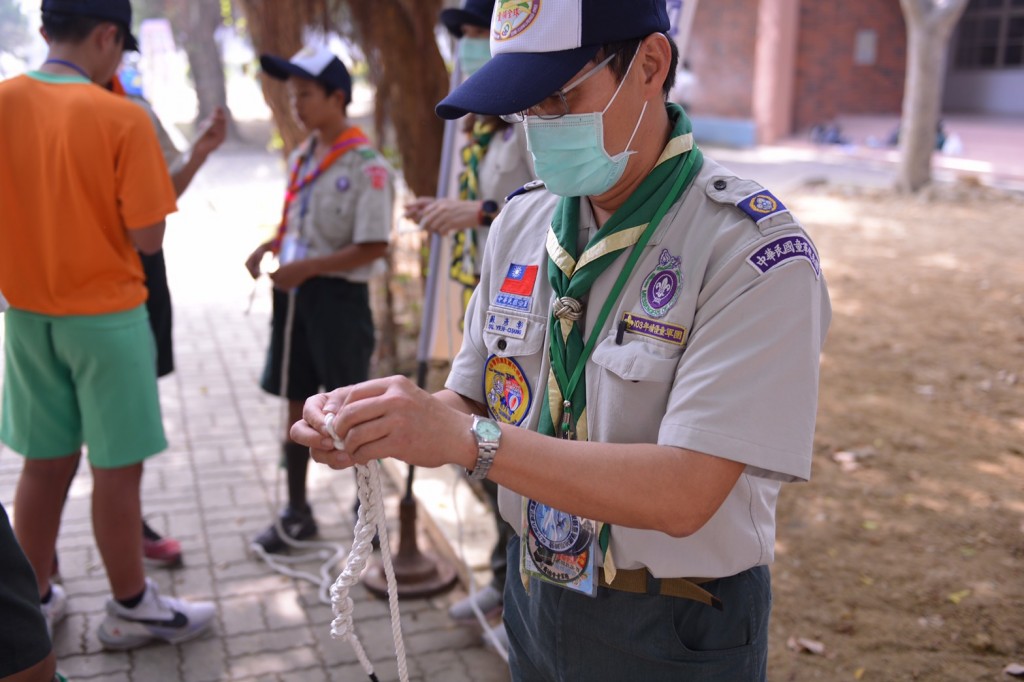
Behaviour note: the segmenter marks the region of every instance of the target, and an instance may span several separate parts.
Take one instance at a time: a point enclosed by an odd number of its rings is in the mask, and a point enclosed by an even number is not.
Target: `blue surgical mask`
[[[526,116],[525,127],[528,145],[533,157],[537,177],[544,182],[548,190],[559,196],[598,196],[608,191],[619,181],[634,150],[629,149],[648,106],[646,100],[633,132],[624,151],[614,156],[609,155],[604,144],[603,116],[616,98],[632,66],[631,61],[630,66],[611,99],[603,111],[580,114],[568,114],[556,119],[544,119],[537,116]]]
[[[470,76],[480,69],[491,58],[488,38],[472,38],[464,37],[459,40],[457,48],[459,63],[464,76]]]

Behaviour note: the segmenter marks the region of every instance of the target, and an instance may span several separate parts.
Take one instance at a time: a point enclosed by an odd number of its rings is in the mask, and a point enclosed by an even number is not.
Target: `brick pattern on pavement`
[[[269,329],[269,292],[264,279],[250,307],[251,285],[241,263],[260,239],[259,222],[278,215],[282,177],[274,157],[259,150],[225,150],[212,158],[203,178],[182,201],[181,212],[169,221],[167,255],[175,313],[176,372],[160,381],[161,403],[170,449],[146,462],[142,496],[144,514],[153,527],[182,541],[185,565],[177,570],[146,569],[165,594],[187,599],[207,599],[216,601],[219,613],[212,633],[178,646],[155,644],[128,652],[103,652],[96,636],[110,590],[93,538],[90,517],[91,476],[83,464],[71,487],[58,542],[61,575],[69,596],[68,616],[54,631],[59,669],[72,681],[121,682],[215,682],[221,680],[280,682],[356,681],[367,679],[348,643],[330,638],[331,607],[320,602],[316,586],[279,575],[249,553],[248,540],[267,525],[284,493],[283,472],[278,467],[283,418],[280,402],[258,388]],[[411,680],[506,682],[509,678],[506,664],[483,644],[479,628],[455,625],[446,617],[449,604],[464,594],[460,591],[425,600],[399,601]],[[310,468],[309,491],[322,538],[349,548],[353,537],[355,485],[353,474],[315,465]],[[382,680],[398,680],[388,605],[359,586],[353,589],[356,629]],[[12,514],[14,493],[22,458],[0,446],[0,499]],[[397,491],[384,476],[391,537],[397,539]],[[311,561],[293,568],[317,573],[320,562]]]

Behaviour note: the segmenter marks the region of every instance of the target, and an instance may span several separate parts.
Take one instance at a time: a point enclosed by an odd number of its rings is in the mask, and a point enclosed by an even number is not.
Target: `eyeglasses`
[[[526,110],[499,116],[503,120],[510,123],[519,123],[524,121],[527,116],[532,115],[544,120],[553,120],[561,118],[570,113],[570,108],[566,98],[567,94],[579,86],[601,70],[613,60],[617,53],[613,53],[595,66],[573,83],[566,87],[558,90],[540,103]],[[557,101],[548,102],[557,96]]]

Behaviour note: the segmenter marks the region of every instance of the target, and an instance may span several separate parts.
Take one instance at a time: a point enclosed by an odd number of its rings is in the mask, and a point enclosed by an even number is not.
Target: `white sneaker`
[[[40,604],[40,608],[45,618],[49,636],[52,642],[54,627],[65,617],[67,609],[67,597],[66,592],[62,586],[52,582],[50,586],[51,591],[51,595],[48,602]]]
[[[215,605],[211,602],[190,602],[160,595],[157,586],[151,579],[146,578],[146,591],[141,602],[135,608],[126,608],[113,599],[107,600],[107,615],[99,629],[98,636],[104,647],[108,649],[123,650],[138,647],[152,640],[161,640],[174,644],[184,642],[199,636],[212,625],[215,614]]]
[[[487,585],[486,587],[478,591],[471,597],[467,596],[450,607],[448,613],[450,618],[455,621],[470,622],[477,620],[473,606],[474,602],[486,619],[492,617],[501,612],[503,604],[503,594],[491,585]]]

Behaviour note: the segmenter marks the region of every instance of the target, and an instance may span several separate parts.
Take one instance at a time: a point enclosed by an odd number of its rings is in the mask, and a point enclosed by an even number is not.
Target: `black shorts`
[[[0,504],[0,615],[0,678],[4,678],[32,667],[44,659],[51,652],[51,642],[47,632],[45,619],[40,609],[38,588],[33,570],[23,553],[12,531],[6,511]]]
[[[336,278],[316,277],[300,286],[294,297],[295,310],[292,325],[287,396],[290,401],[301,401],[318,392],[365,381],[369,375],[369,366],[375,343],[374,329],[367,285]],[[289,298],[288,293],[275,289],[273,293],[273,312],[270,343],[261,382],[262,389],[274,395],[282,395],[281,384],[282,359]]]
[[[172,338],[172,329],[173,321],[171,300],[168,285],[163,250],[150,255],[139,253],[141,260],[149,293],[146,304],[157,350],[157,376],[162,377],[171,373],[174,369]]]

